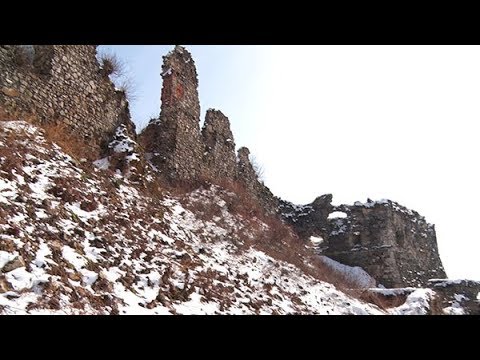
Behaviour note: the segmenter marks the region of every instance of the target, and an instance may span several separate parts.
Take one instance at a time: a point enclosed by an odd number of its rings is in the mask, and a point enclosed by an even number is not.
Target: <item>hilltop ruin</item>
[[[331,196],[320,197],[310,205],[299,206],[277,199],[259,179],[249,157],[250,151],[243,146],[235,153],[236,146],[228,117],[218,110],[208,109],[202,130],[200,127],[200,105],[198,93],[198,76],[192,55],[183,47],[177,45],[164,59],[162,69],[163,86],[161,95],[162,103],[159,119],[153,119],[136,140],[143,147],[144,155],[156,169],[156,174],[170,181],[194,181],[201,179],[219,183],[229,181],[241,184],[258,203],[269,213],[277,212],[306,241],[312,236],[322,237],[323,241],[317,248],[319,252],[351,266],[361,266],[381,284],[393,287],[425,285],[431,277],[442,278],[445,274],[438,252],[434,227],[418,214],[389,201],[336,207],[331,206]],[[106,145],[115,134],[115,130],[123,125],[136,137],[125,94],[116,88],[103,71],[96,57],[96,45],[37,45],[30,47],[26,58],[19,59],[19,46],[0,45],[0,101],[3,111],[13,114],[26,113],[36,114],[40,122],[59,121],[67,126],[72,134],[97,151],[99,159],[104,154]],[[336,211],[345,212],[345,218],[333,218],[329,215]]]

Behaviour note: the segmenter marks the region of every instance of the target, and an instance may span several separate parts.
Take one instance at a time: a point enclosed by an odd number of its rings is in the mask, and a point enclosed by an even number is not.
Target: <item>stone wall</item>
[[[161,97],[162,102],[160,118],[151,122],[144,131],[143,136],[146,150],[152,154],[151,162],[169,179],[192,180],[200,176],[203,148],[201,140],[199,123],[200,117],[200,106],[197,88],[198,82],[195,65],[190,53],[181,46],[178,46],[163,58],[162,74],[163,82]]]
[[[235,141],[231,131],[229,119],[219,110],[209,109],[206,113],[204,125],[201,131],[199,127],[200,119],[200,109],[198,93],[198,80],[194,61],[188,51],[180,46],[176,46],[171,52],[164,57],[162,70],[163,84],[161,96],[162,103],[159,119],[153,119],[142,133],[140,138],[154,165],[167,179],[187,181],[202,179],[213,181],[236,181],[244,184],[248,190],[267,210],[274,211],[276,200],[271,192],[259,180],[249,158],[249,150],[245,148],[239,149],[238,158],[235,154]]]
[[[248,148],[243,147],[238,150],[237,157],[237,168],[235,180],[244,185],[247,190],[259,203],[268,213],[275,213],[278,206],[278,199],[271,193],[270,189],[263,184],[259,179],[250,159],[250,152]]]
[[[202,166],[205,177],[210,178],[220,178],[231,179],[235,176],[236,168],[235,145],[234,139],[230,127],[230,123],[227,117],[221,111],[209,109],[206,114],[204,125],[202,129],[202,139],[204,147]]]
[[[430,278],[444,278],[446,275],[439,256],[434,226],[426,222],[424,217],[392,201],[384,200],[376,202],[370,201],[365,204],[358,202],[351,206],[343,205],[336,207],[331,205],[331,195],[325,195],[310,205],[297,207],[284,202],[279,210],[286,220],[292,224],[299,234],[306,239],[311,236],[319,236],[324,240],[317,248],[318,252],[347,265],[361,267],[376,279],[381,284],[388,287],[425,286]],[[335,211],[341,212],[341,217],[335,217]]]
[[[437,293],[437,299],[440,303],[440,307],[444,309],[448,308],[452,309],[446,314],[461,314],[480,315],[480,281],[464,280],[433,279],[428,282],[428,286]],[[459,308],[463,310],[460,312],[455,312]]]
[[[14,114],[25,112],[34,113],[41,122],[63,122],[77,136],[93,147],[103,146],[120,123],[129,121],[128,103],[123,92],[117,91],[107,75],[102,74],[99,63],[96,58],[96,45],[36,45],[32,46],[0,45],[0,103],[3,109],[9,113]]]

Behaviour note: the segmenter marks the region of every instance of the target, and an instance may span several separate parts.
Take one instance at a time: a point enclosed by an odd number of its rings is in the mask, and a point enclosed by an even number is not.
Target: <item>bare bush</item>
[[[126,66],[125,62],[121,59],[114,53],[109,51],[105,51],[100,54],[99,58],[102,70],[102,72],[105,76],[109,76],[120,77],[124,76],[126,71]]]
[[[138,91],[137,84],[130,75],[124,75],[120,80],[118,83],[119,90],[123,92],[129,102],[133,102],[137,100],[138,96]]]
[[[251,155],[250,157],[250,161],[254,170],[256,174],[258,179],[263,182],[264,178],[264,174],[265,170],[263,166],[257,159],[255,156]]]
[[[101,65],[101,72],[104,76],[109,77],[111,81],[115,84],[116,88],[124,93],[129,102],[134,102],[137,98],[137,83],[135,82],[128,64],[116,54],[109,50],[105,50],[99,53],[99,61]]]

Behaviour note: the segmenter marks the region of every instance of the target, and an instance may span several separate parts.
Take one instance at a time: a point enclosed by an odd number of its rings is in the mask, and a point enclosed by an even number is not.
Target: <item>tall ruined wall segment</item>
[[[268,213],[275,213],[278,206],[279,199],[274,196],[268,187],[265,186],[260,180],[252,164],[250,157],[250,149],[243,147],[238,150],[237,157],[237,163],[236,180],[244,185],[247,190],[262,206]]]
[[[235,145],[234,138],[230,126],[229,120],[220,110],[209,109],[206,114],[204,125],[202,129],[202,140],[204,148],[202,163],[204,176],[207,178],[233,179],[235,176],[236,168]]]
[[[38,45],[21,47],[17,45],[0,45],[0,104],[7,113],[16,114],[24,112],[35,113],[41,122],[54,121],[62,122],[77,136],[92,146],[97,147],[103,145],[109,138],[120,123],[129,121],[128,103],[123,92],[117,91],[107,75],[103,74],[96,58],[96,45]]]
[[[172,179],[191,180],[200,177],[203,146],[201,141],[199,124],[200,118],[200,107],[198,93],[198,82],[196,68],[190,53],[181,46],[177,46],[170,53],[163,57],[162,73],[163,83],[161,97],[162,103],[161,107],[160,118],[150,122],[143,135],[147,150],[152,154],[152,162],[166,177]]]

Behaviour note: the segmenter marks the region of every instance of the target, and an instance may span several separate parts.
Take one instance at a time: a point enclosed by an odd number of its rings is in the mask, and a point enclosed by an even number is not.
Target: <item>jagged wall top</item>
[[[204,126],[200,132],[200,108],[198,92],[198,78],[194,60],[191,55],[184,47],[177,46],[163,58],[162,74],[163,82],[161,96],[162,104],[160,118],[151,122],[142,135],[147,150],[152,153],[152,162],[170,179],[191,180],[200,177],[213,180],[235,180],[239,178],[235,149],[234,137],[231,131],[229,119],[219,110],[211,109],[207,110]],[[242,180],[254,181],[254,175]]]
[[[162,73],[163,83],[161,101],[162,99],[162,111],[166,111],[170,108],[174,108],[177,111],[182,110],[196,120],[200,120],[200,108],[198,92],[198,78],[194,60],[189,52],[183,46],[177,46],[169,53],[163,57]]]
[[[427,223],[424,217],[390,200],[372,201],[365,203],[357,202],[353,205],[332,206],[331,202],[333,197],[329,194],[318,198],[311,205],[301,206],[295,206],[283,201],[280,210],[285,219],[293,225],[299,235],[307,239],[312,235],[324,239],[318,246],[317,251],[342,263],[352,266],[360,266],[383,285],[388,287],[425,286],[430,278],[442,278],[446,276],[438,251],[435,229],[433,225]],[[336,212],[343,216],[332,216]]]
[[[203,160],[203,172],[207,178],[215,178],[234,179],[236,172],[235,144],[230,125],[229,119],[220,111],[213,109],[209,109],[206,113],[205,121],[202,130],[202,139],[204,147]]]

